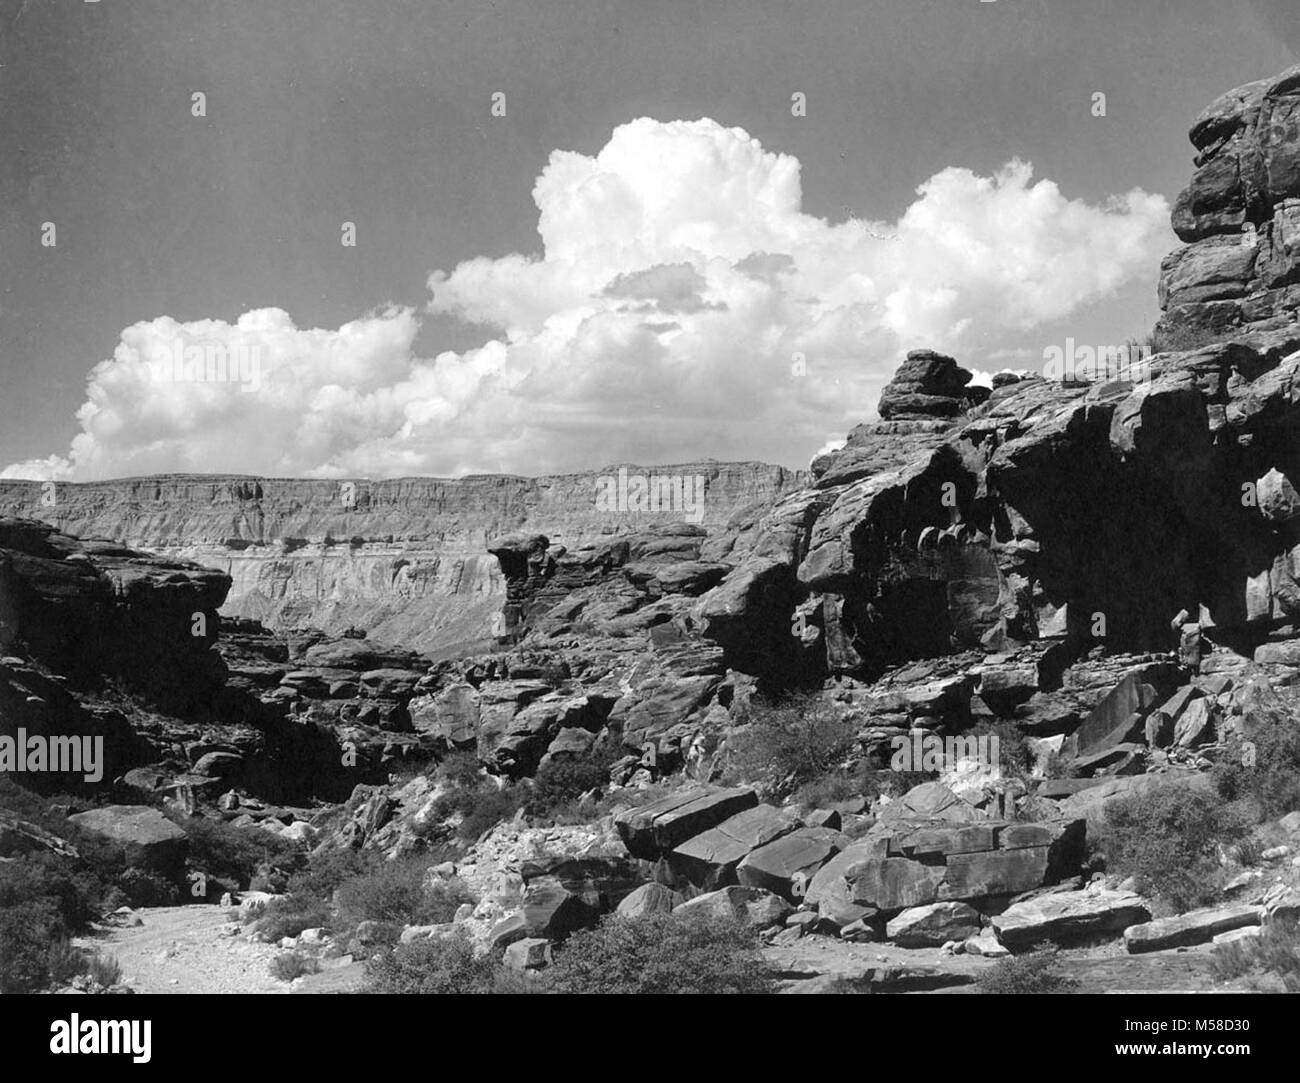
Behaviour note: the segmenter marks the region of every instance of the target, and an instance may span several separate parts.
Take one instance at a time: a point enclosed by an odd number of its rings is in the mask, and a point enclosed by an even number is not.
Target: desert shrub
[[[271,961],[270,972],[277,980],[289,982],[303,975],[317,973],[320,969],[319,962],[315,957],[301,953],[290,951],[278,955]]]
[[[882,793],[882,772],[862,768],[857,770],[834,770],[801,785],[794,795],[794,800],[804,809],[823,809],[860,796],[872,801]]]
[[[313,854],[304,866],[289,877],[286,886],[287,893],[296,898],[330,901],[334,892],[342,883],[367,871],[373,864],[375,859],[365,852],[342,847]]]
[[[176,884],[153,871],[138,867],[131,867],[122,872],[116,879],[116,884],[127,900],[127,904],[133,907],[166,906],[176,905],[181,897]]]
[[[476,753],[469,751],[454,751],[447,754],[437,766],[436,777],[455,787],[462,788],[473,788],[482,778],[481,764]]]
[[[48,900],[68,930],[77,930],[85,927],[102,913],[110,888],[95,872],[72,859],[49,853],[40,852],[21,855],[0,865],[0,909],[24,902]]]
[[[397,924],[436,924],[450,922],[461,903],[475,901],[462,884],[456,880],[436,882],[427,891],[423,885],[430,861],[420,858],[404,858],[379,862],[366,871],[341,883],[335,894],[337,913],[335,924],[337,928],[351,930],[363,921],[376,921]]]
[[[257,827],[237,828],[223,822],[196,817],[187,817],[171,810],[165,810],[165,814],[187,833],[188,841],[187,869],[197,870],[212,878],[225,882],[237,890],[248,886],[261,866],[268,865],[294,865],[299,846]]]
[[[468,937],[457,936],[449,938],[419,940],[377,953],[366,962],[367,993],[482,994],[497,991],[502,967],[491,955],[476,955]]]
[[[540,819],[552,817],[566,811],[585,794],[593,790],[604,791],[609,782],[609,770],[614,758],[612,747],[607,745],[599,753],[584,759],[566,759],[550,760],[541,766],[532,779],[531,790],[525,808],[527,816]]]
[[[979,992],[986,994],[1028,994],[1065,993],[1077,988],[1079,983],[1061,972],[1057,948],[1048,942],[1027,953],[1000,960],[978,976],[976,984]]]
[[[1000,768],[1004,778],[1026,778],[1031,774],[1034,758],[1022,732],[1016,724],[1008,719],[976,723],[965,735],[977,738],[983,736],[996,737],[998,741]]]
[[[507,786],[499,789],[492,781],[484,779],[471,788],[458,789],[437,799],[432,810],[431,820],[442,821],[458,815],[462,818],[455,832],[463,841],[474,841],[491,828],[515,815],[528,799],[530,790],[524,786]]]
[[[45,988],[51,982],[50,967],[52,950],[57,964],[63,955],[58,945],[66,943],[66,929],[57,911],[48,899],[25,901],[0,909],[0,993],[16,993],[35,992]]]
[[[747,722],[729,738],[731,770],[740,780],[760,784],[776,795],[785,795],[842,767],[855,750],[856,724],[816,694],[799,694],[776,700],[754,698],[747,707]]]
[[[615,915],[607,916],[595,929],[574,934],[557,953],[555,964],[546,973],[547,987],[554,992],[598,994],[651,993],[765,993],[773,991],[773,979],[759,951],[756,932],[737,922],[704,915],[680,916],[657,914],[631,919]]]
[[[1245,938],[1216,946],[1212,953],[1212,972],[1217,980],[1225,981],[1243,977],[1248,978],[1251,986],[1267,988],[1268,984],[1280,983],[1286,992],[1300,992],[1300,929],[1287,925],[1275,925],[1264,928],[1258,937]]]
[[[330,912],[328,906],[318,899],[290,896],[282,896],[271,901],[263,912],[254,919],[254,931],[260,933],[273,943],[287,937],[296,937],[307,929],[327,927],[330,923]]]
[[[55,985],[66,985],[71,979],[87,970],[88,964],[87,957],[66,939],[58,938],[49,943],[46,952],[47,983]]]
[[[116,958],[96,952],[88,955],[86,971],[93,980],[102,986],[109,987],[119,984],[122,977],[121,967]]]
[[[1214,778],[1220,795],[1227,801],[1250,800],[1256,804],[1261,818],[1273,819],[1300,808],[1300,713],[1281,707],[1275,709],[1248,712],[1244,737],[1230,740],[1227,756],[1215,767]]]
[[[1165,899],[1179,911],[1215,902],[1220,895],[1225,877],[1217,859],[1218,845],[1233,843],[1249,833],[1249,819],[1236,804],[1225,804],[1217,794],[1182,782],[1158,787],[1110,803],[1098,842],[1109,872],[1135,877],[1139,891]]]

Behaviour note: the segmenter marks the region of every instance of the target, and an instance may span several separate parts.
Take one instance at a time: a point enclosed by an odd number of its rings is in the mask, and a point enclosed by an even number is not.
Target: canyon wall
[[[705,529],[721,527],[739,513],[771,501],[805,483],[803,473],[764,464],[705,462],[653,467],[626,466],[630,488],[636,476],[702,477],[704,496],[698,511],[676,505],[654,511],[626,511],[601,506],[602,480],[617,486],[620,467],[536,479],[495,474],[452,479],[429,478],[312,480],[223,475],[163,475],[89,483],[0,482],[0,514],[39,519],[77,537],[97,537],[221,570],[233,583],[222,614],[259,620],[271,627],[315,626],[334,633],[359,626],[380,642],[398,643],[436,655],[487,639],[505,598],[505,583],[495,557],[488,552],[488,539],[518,531],[541,533],[572,552],[653,523],[696,519]]]

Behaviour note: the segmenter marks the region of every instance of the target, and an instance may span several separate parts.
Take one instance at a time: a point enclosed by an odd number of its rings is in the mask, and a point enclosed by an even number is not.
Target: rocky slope
[[[393,481],[347,491],[339,483],[169,477],[61,489],[39,518],[214,562],[214,572],[98,542],[78,542],[33,520],[0,520],[0,611],[9,644],[0,668],[0,707],[8,721],[54,711],[71,725],[97,709],[97,673],[118,677],[155,703],[188,688],[164,724],[116,723],[145,738],[119,752],[122,783],[145,801],[167,796],[238,824],[269,826],[320,848],[416,854],[464,824],[444,801],[456,782],[426,769],[399,783],[388,771],[438,761],[468,762],[479,801],[536,791],[525,781],[554,765],[600,763],[584,824],[529,826],[525,808],[428,873],[431,885],[455,875],[476,898],[453,924],[404,929],[405,940],[450,935],[454,924],[527,966],[608,910],[705,909],[750,920],[780,950],[811,934],[995,956],[1039,941],[1124,936],[1131,953],[1240,933],[1300,912],[1300,897],[1267,883],[1292,842],[1235,879],[1230,908],[1153,921],[1150,900],[1092,875],[1085,844],[1115,801],[1179,782],[1207,788],[1209,767],[1241,752],[1264,720],[1296,721],[1294,691],[1300,644],[1300,331],[1286,283],[1300,283],[1300,252],[1284,243],[1289,201],[1300,197],[1289,118],[1300,95],[1300,69],[1225,95],[1193,128],[1199,169],[1174,218],[1187,246],[1165,262],[1161,339],[1192,339],[1195,348],[1162,350],[1122,381],[1003,376],[985,392],[952,357],[913,351],[882,396],[879,413],[803,476],[768,467],[698,464],[659,472],[706,475],[709,495],[700,523],[676,509],[638,518],[596,505],[596,476]],[[897,741],[996,732],[1023,744],[1033,764],[1011,776],[972,756],[906,793],[797,806],[727,776],[762,694],[794,691],[852,729],[847,767],[888,771]],[[1250,220],[1259,242],[1238,292],[1218,290],[1225,235]],[[223,606],[267,620],[228,620],[212,644],[175,638],[188,614]],[[0,488],[0,507],[39,504],[39,485]],[[324,797],[335,804],[315,812],[271,803]],[[1267,829],[1295,839],[1295,812]]]
[[[83,484],[60,484],[51,491],[36,482],[0,482],[0,514],[40,519],[76,536],[101,538],[218,568],[232,579],[224,613],[279,627],[313,626],[337,633],[354,626],[366,629],[372,638],[430,652],[486,637],[503,595],[503,580],[485,546],[488,537],[516,530],[544,531],[557,542],[574,548],[633,524],[683,517],[680,509],[624,513],[599,507],[600,478],[618,478],[618,465],[587,473],[550,477],[478,476],[459,479],[412,478],[377,481],[320,481],[229,476],[170,475]],[[724,523],[736,512],[769,500],[799,484],[799,473],[758,463],[727,464],[712,461],[651,468],[627,467],[629,474],[703,478],[704,496],[695,521],[709,528]]]

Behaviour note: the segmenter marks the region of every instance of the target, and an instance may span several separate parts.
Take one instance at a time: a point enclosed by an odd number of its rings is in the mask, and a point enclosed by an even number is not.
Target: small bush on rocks
[[[1239,805],[1225,804],[1217,794],[1182,783],[1169,784],[1111,803],[1098,843],[1108,871],[1123,877],[1134,876],[1139,892],[1168,901],[1179,912],[1215,902],[1221,894],[1225,876],[1216,856],[1220,844],[1229,845],[1248,834],[1251,824]]]
[[[741,781],[760,784],[775,796],[784,796],[843,767],[845,760],[852,756],[856,745],[856,724],[816,694],[789,695],[782,700],[754,699],[749,705],[747,723],[729,738],[731,771]]]
[[[458,936],[445,939],[420,940],[377,953],[366,962],[367,993],[434,994],[484,994],[498,991],[502,967],[490,954],[477,955],[467,937]]]
[[[553,992],[608,994],[641,993],[772,993],[774,981],[759,951],[756,933],[742,924],[703,915],[683,916],[658,914],[632,919],[610,915],[593,930],[573,934],[558,952],[554,966],[545,972],[547,988]]]
[[[1061,972],[1056,946],[1046,942],[1028,953],[1000,960],[977,977],[977,988],[981,994],[1035,994],[1072,992],[1080,983]]]
[[[270,972],[277,980],[289,982],[303,975],[317,973],[320,969],[319,962],[315,957],[298,952],[290,951],[277,956],[272,961],[270,965]]]
[[[1244,977],[1252,987],[1268,991],[1300,992],[1300,928],[1280,926],[1270,926],[1262,930],[1258,937],[1242,939],[1214,947],[1212,955],[1212,967],[1215,978],[1221,982]]]

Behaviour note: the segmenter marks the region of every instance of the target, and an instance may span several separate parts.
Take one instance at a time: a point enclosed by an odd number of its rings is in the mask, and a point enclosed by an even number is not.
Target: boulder
[[[980,916],[976,910],[963,902],[943,902],[904,910],[889,921],[886,927],[886,937],[900,946],[909,948],[938,947],[950,941],[962,941],[978,936],[980,929]]]
[[[543,938],[528,937],[511,943],[504,951],[504,963],[508,968],[520,971],[543,969],[552,963],[552,942]]]
[[[616,912],[621,916],[628,918],[636,918],[655,913],[669,913],[685,901],[681,894],[661,884],[649,883],[637,888],[625,897],[618,905]]]
[[[154,808],[143,806],[110,805],[75,814],[67,819],[78,828],[110,844],[126,866],[137,866],[163,872],[173,871],[177,868],[187,849],[188,839],[184,831]]]
[[[1065,943],[1107,933],[1117,933],[1132,926],[1150,921],[1151,915],[1147,903],[1135,893],[1125,891],[1085,890],[1045,894],[1014,904],[992,918],[992,926],[1001,943],[1013,951],[1031,947],[1043,940]]]
[[[795,885],[806,886],[825,862],[845,847],[847,839],[836,831],[819,827],[806,827],[798,829],[753,850],[737,865],[736,874],[741,884],[764,888],[788,899],[795,899]]]
[[[780,924],[794,908],[772,893],[760,888],[733,885],[713,892],[697,896],[676,907],[673,912],[675,916],[686,917],[701,914],[706,914],[716,918],[730,918],[761,929]]]
[[[684,842],[722,823],[734,815],[758,804],[756,792],[748,788],[721,789],[708,787],[694,787],[617,814],[613,822],[629,852],[636,857],[655,859],[666,854]]]
[[[1261,920],[1261,907],[1246,905],[1234,905],[1199,910],[1180,915],[1147,922],[1128,927],[1124,931],[1125,946],[1130,953],[1148,952],[1209,942],[1222,933],[1249,926],[1259,925]]]
[[[574,932],[595,927],[600,917],[600,908],[590,900],[570,891],[556,877],[542,877],[529,884],[524,896],[522,913],[527,936],[561,942]]]
[[[736,881],[736,868],[752,851],[796,830],[800,822],[790,814],[770,805],[761,804],[736,814],[714,827],[691,838],[674,849],[670,855],[672,867],[692,883],[707,889],[712,889]]]

